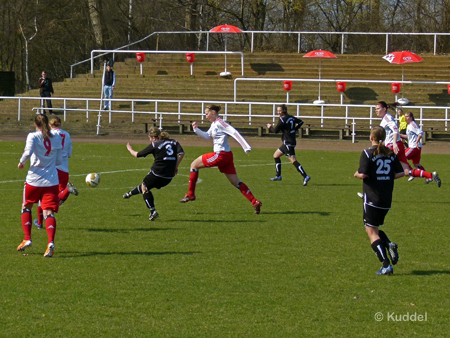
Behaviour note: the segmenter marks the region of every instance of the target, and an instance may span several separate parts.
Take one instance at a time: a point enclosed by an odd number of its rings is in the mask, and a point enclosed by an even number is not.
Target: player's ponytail
[[[53,136],[50,132],[50,129],[48,119],[46,115],[42,114],[38,114],[35,118],[35,124],[37,128],[41,131],[44,138],[44,139],[48,139]]]
[[[163,140],[167,140],[170,139],[170,136],[168,132],[162,131],[159,136],[159,139]]]
[[[53,116],[49,122],[50,127],[54,128],[58,128],[60,127],[62,123],[61,124],[61,120],[58,116],[54,116],[54,118]]]
[[[385,140],[386,136],[386,134],[385,129],[379,126],[377,126],[372,128],[370,136],[373,141],[378,142],[377,149],[374,150],[373,155],[375,156],[381,154],[388,156],[392,155],[392,151],[384,145],[383,141]]]

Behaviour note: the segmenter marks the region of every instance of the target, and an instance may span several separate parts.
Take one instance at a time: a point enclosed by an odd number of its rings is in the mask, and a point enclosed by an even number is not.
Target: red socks
[[[425,170],[417,169],[412,169],[414,170],[410,170],[410,176],[415,177],[424,177],[428,179],[431,179],[432,177],[432,173],[426,172]]]
[[[194,197],[195,197],[195,193],[196,183],[198,179],[199,174],[198,169],[191,169],[190,173],[189,182],[189,190],[188,195]]]
[[[21,218],[22,226],[24,234],[24,239],[26,240],[30,240],[31,238],[32,218],[31,210],[29,209],[23,209],[22,211]]]
[[[37,210],[37,215],[38,219],[37,217],[38,223],[39,225],[43,225],[43,210],[40,205],[39,207],[38,205]]]
[[[256,201],[256,200],[249,188],[247,187],[245,183],[241,182],[240,182],[237,187],[240,191],[252,204],[253,205]]]
[[[54,240],[56,229],[56,220],[52,214],[45,219],[45,224],[48,237],[48,243],[53,242]]]
[[[70,194],[70,193],[67,187],[62,191],[60,192],[58,196],[61,201],[62,201],[61,203],[67,200],[67,199]]]

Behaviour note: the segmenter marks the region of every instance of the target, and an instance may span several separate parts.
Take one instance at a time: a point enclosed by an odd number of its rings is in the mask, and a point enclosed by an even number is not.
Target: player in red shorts
[[[409,177],[408,181],[412,181],[417,176],[426,178],[426,184],[434,180],[440,188],[441,182],[437,172],[432,173],[425,171],[425,169],[420,163],[421,158],[422,142],[423,131],[415,121],[414,116],[412,112],[407,112],[404,116],[407,124],[406,133],[400,136],[404,139],[407,139],[409,147],[406,149],[405,154],[407,159],[412,161],[415,168],[414,171],[417,175]]]
[[[251,152],[251,147],[236,129],[221,119],[218,115],[221,107],[214,105],[208,105],[205,110],[206,118],[212,123],[210,128],[206,133],[199,129],[196,121],[192,123],[193,129],[196,134],[205,139],[213,139],[214,147],[214,152],[205,154],[200,156],[191,163],[189,186],[189,191],[180,202],[183,203],[196,200],[195,193],[196,184],[199,174],[199,169],[203,168],[218,167],[220,172],[224,173],[232,185],[238,188],[241,192],[252,204],[256,214],[260,213],[262,203],[255,198],[246,184],[239,180],[234,166],[233,155],[228,143],[228,136],[231,136],[239,143],[246,153]]]
[[[73,184],[69,182],[69,162],[68,160],[72,155],[73,144],[69,133],[61,128],[61,118],[55,116],[50,119],[49,125],[51,129],[51,133],[61,140],[63,151],[63,163],[57,166],[58,175],[59,181],[59,193],[60,205],[65,202],[68,198],[70,194],[78,195],[78,191]],[[34,220],[34,224],[38,229],[42,229],[43,219],[43,211],[41,205],[38,205],[37,212],[38,218]]]
[[[24,163],[30,159],[30,167],[27,174],[23,195],[21,222],[24,233],[24,239],[17,248],[18,251],[22,251],[31,246],[32,242],[31,238],[32,218],[31,210],[34,203],[41,201],[48,239],[47,249],[43,257],[53,257],[54,247],[54,241],[56,226],[56,221],[54,217],[54,212],[57,212],[59,207],[59,181],[56,166],[62,164],[62,148],[61,139],[51,134],[47,116],[40,114],[35,117],[35,123],[36,131],[28,134],[25,148],[18,165],[18,169],[24,169]]]
[[[394,151],[401,163],[405,173],[405,176],[416,177],[421,177],[429,179],[428,175],[432,175],[433,179],[437,182],[440,188],[440,180],[437,172],[432,174],[426,175],[418,170],[414,170],[409,164],[406,157],[404,145],[401,138],[397,125],[392,115],[387,113],[388,108],[393,108],[388,105],[383,101],[379,101],[376,106],[376,113],[378,117],[382,118],[380,126],[385,129],[386,133],[386,138],[384,142],[386,147]]]

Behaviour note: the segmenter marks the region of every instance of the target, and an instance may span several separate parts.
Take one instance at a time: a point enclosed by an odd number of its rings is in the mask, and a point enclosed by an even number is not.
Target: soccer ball
[[[91,173],[87,175],[85,180],[87,185],[91,187],[96,187],[98,186],[100,182],[100,178],[99,174],[95,173]]]

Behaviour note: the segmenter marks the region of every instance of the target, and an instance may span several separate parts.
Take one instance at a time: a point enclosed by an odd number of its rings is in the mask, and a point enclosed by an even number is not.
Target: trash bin
[[[337,91],[342,93],[345,92],[346,88],[346,82],[337,82]]]
[[[285,91],[290,91],[292,88],[293,82],[291,81],[283,81],[283,87]]]
[[[400,92],[401,87],[401,83],[392,83],[391,85],[391,89],[392,93],[395,93],[396,94]]]
[[[195,62],[195,53],[186,53],[186,59],[188,63],[192,63]]]
[[[140,63],[145,61],[145,53],[141,52],[137,52],[139,53],[136,53],[136,57],[137,61],[138,62]]]

